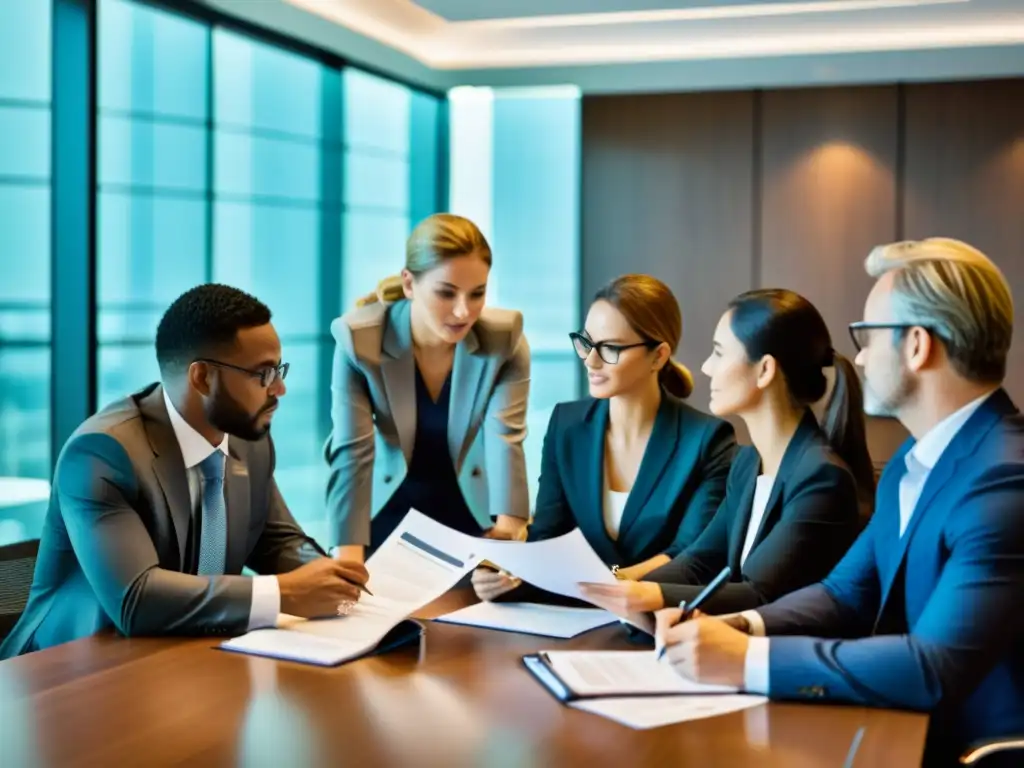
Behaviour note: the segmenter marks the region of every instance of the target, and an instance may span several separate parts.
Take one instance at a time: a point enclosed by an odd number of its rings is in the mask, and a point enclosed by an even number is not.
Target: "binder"
[[[736,687],[702,684],[687,680],[673,671],[669,665],[656,662],[653,652],[627,651],[562,651],[531,654],[522,657],[523,665],[554,697],[563,703],[592,699],[721,694],[738,692]],[[613,674],[603,675],[607,678],[616,678],[619,682],[600,684],[586,684],[572,667],[572,661],[585,661]],[[568,665],[558,663],[564,659]],[[630,678],[628,682],[620,682],[626,678]]]

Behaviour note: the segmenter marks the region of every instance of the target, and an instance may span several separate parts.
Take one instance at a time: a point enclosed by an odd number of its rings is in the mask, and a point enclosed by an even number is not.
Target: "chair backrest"
[[[6,637],[14,627],[22,614],[27,601],[34,573],[35,563],[39,547],[39,539],[0,547],[0,640]]]

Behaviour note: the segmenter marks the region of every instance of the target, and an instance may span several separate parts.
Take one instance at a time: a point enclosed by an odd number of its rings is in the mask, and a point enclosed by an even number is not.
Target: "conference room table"
[[[561,705],[519,663],[523,654],[547,648],[599,649],[632,648],[619,624],[599,629],[566,641],[427,621],[420,644],[328,669],[217,650],[215,639],[127,639],[102,634],[0,663],[0,764],[7,768],[38,766],[376,766],[614,766],[830,766],[843,767],[912,766],[920,764],[927,722],[923,715],[850,706],[770,703],[727,715],[648,730],[634,730],[607,719]],[[426,620],[476,601],[469,589],[450,592],[417,615]]]

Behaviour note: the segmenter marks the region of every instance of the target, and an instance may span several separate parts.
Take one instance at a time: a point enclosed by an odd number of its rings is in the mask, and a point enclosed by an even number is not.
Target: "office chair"
[[[4,639],[14,627],[21,615],[26,604],[33,577],[35,564],[40,541],[36,539],[0,547],[0,640]]]
[[[1021,762],[1024,763],[1024,737],[997,739],[980,743],[967,750],[960,758],[960,764],[965,765],[977,765],[984,766],[984,761],[986,757],[1010,751],[1022,751]]]

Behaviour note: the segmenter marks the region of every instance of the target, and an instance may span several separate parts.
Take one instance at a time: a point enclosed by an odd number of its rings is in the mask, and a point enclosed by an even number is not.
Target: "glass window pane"
[[[171,199],[149,196],[129,196],[117,193],[101,193],[98,202],[98,267],[99,339],[117,341],[127,338],[152,338],[158,319],[167,305],[188,288],[205,281],[206,219],[206,201]]]
[[[48,187],[22,186],[0,186],[0,286],[0,302],[27,302],[48,304],[50,297],[50,194]]]
[[[345,182],[345,201],[347,205],[388,208],[404,213],[408,210],[410,198],[409,177],[409,162],[402,158],[347,152],[345,160],[344,170]]]
[[[287,391],[274,418],[271,433],[274,440],[277,459],[275,479],[292,513],[307,533],[326,546],[326,518],[324,496],[326,481],[326,467],[321,454],[322,445],[326,435],[319,434],[318,411],[323,398],[329,397],[329,381],[319,380],[318,359],[322,346],[315,343],[295,343],[282,336],[282,355],[291,365],[287,381]]]
[[[369,74],[353,68],[348,68],[343,71],[344,115],[344,142],[351,148],[364,147],[388,150],[405,158],[409,153],[409,142],[411,103],[410,88]]]
[[[0,546],[6,544],[38,537],[43,525],[49,493],[50,461],[50,349],[45,345],[28,348],[10,348],[3,345],[3,336],[0,332]]]
[[[215,252],[213,281],[229,284],[251,293],[270,307],[276,329],[282,337],[294,334],[305,335],[326,333],[326,329],[320,327],[318,312],[319,283],[318,274],[320,239],[318,210],[220,202],[215,207]]]
[[[98,359],[99,374],[98,393],[98,404],[103,407],[141,389],[160,379],[159,368],[156,360],[155,347],[152,342],[128,345],[108,344],[100,345]],[[161,307],[160,316],[165,307]]]
[[[201,127],[162,123],[146,120],[131,120],[120,117],[105,116],[100,119],[99,178],[100,184],[116,184],[173,189],[204,191],[206,182],[206,131]]]
[[[232,132],[218,132],[215,138],[216,178],[215,189],[220,194],[231,194],[249,197],[254,195],[312,201],[320,199],[320,148],[318,144],[251,136]]]
[[[101,108],[183,117],[203,121],[207,118],[208,28],[201,23],[141,4],[117,0],[103,0],[99,3],[98,100]]]
[[[16,108],[0,106],[0,176],[15,176],[48,179],[50,175],[50,124],[50,110],[45,108]]]
[[[0,99],[17,99],[47,102],[51,101],[51,48],[52,2],[41,0],[1,0],[0,5]]]
[[[214,33],[215,120],[219,124],[226,124],[278,131],[317,138],[322,135],[321,114],[324,68],[320,63],[252,40],[218,27]]]
[[[353,307],[358,299],[374,290],[380,280],[401,270],[405,260],[405,244],[410,231],[409,217],[382,212],[354,210],[346,213],[343,226],[344,243],[343,276],[343,311]]]

